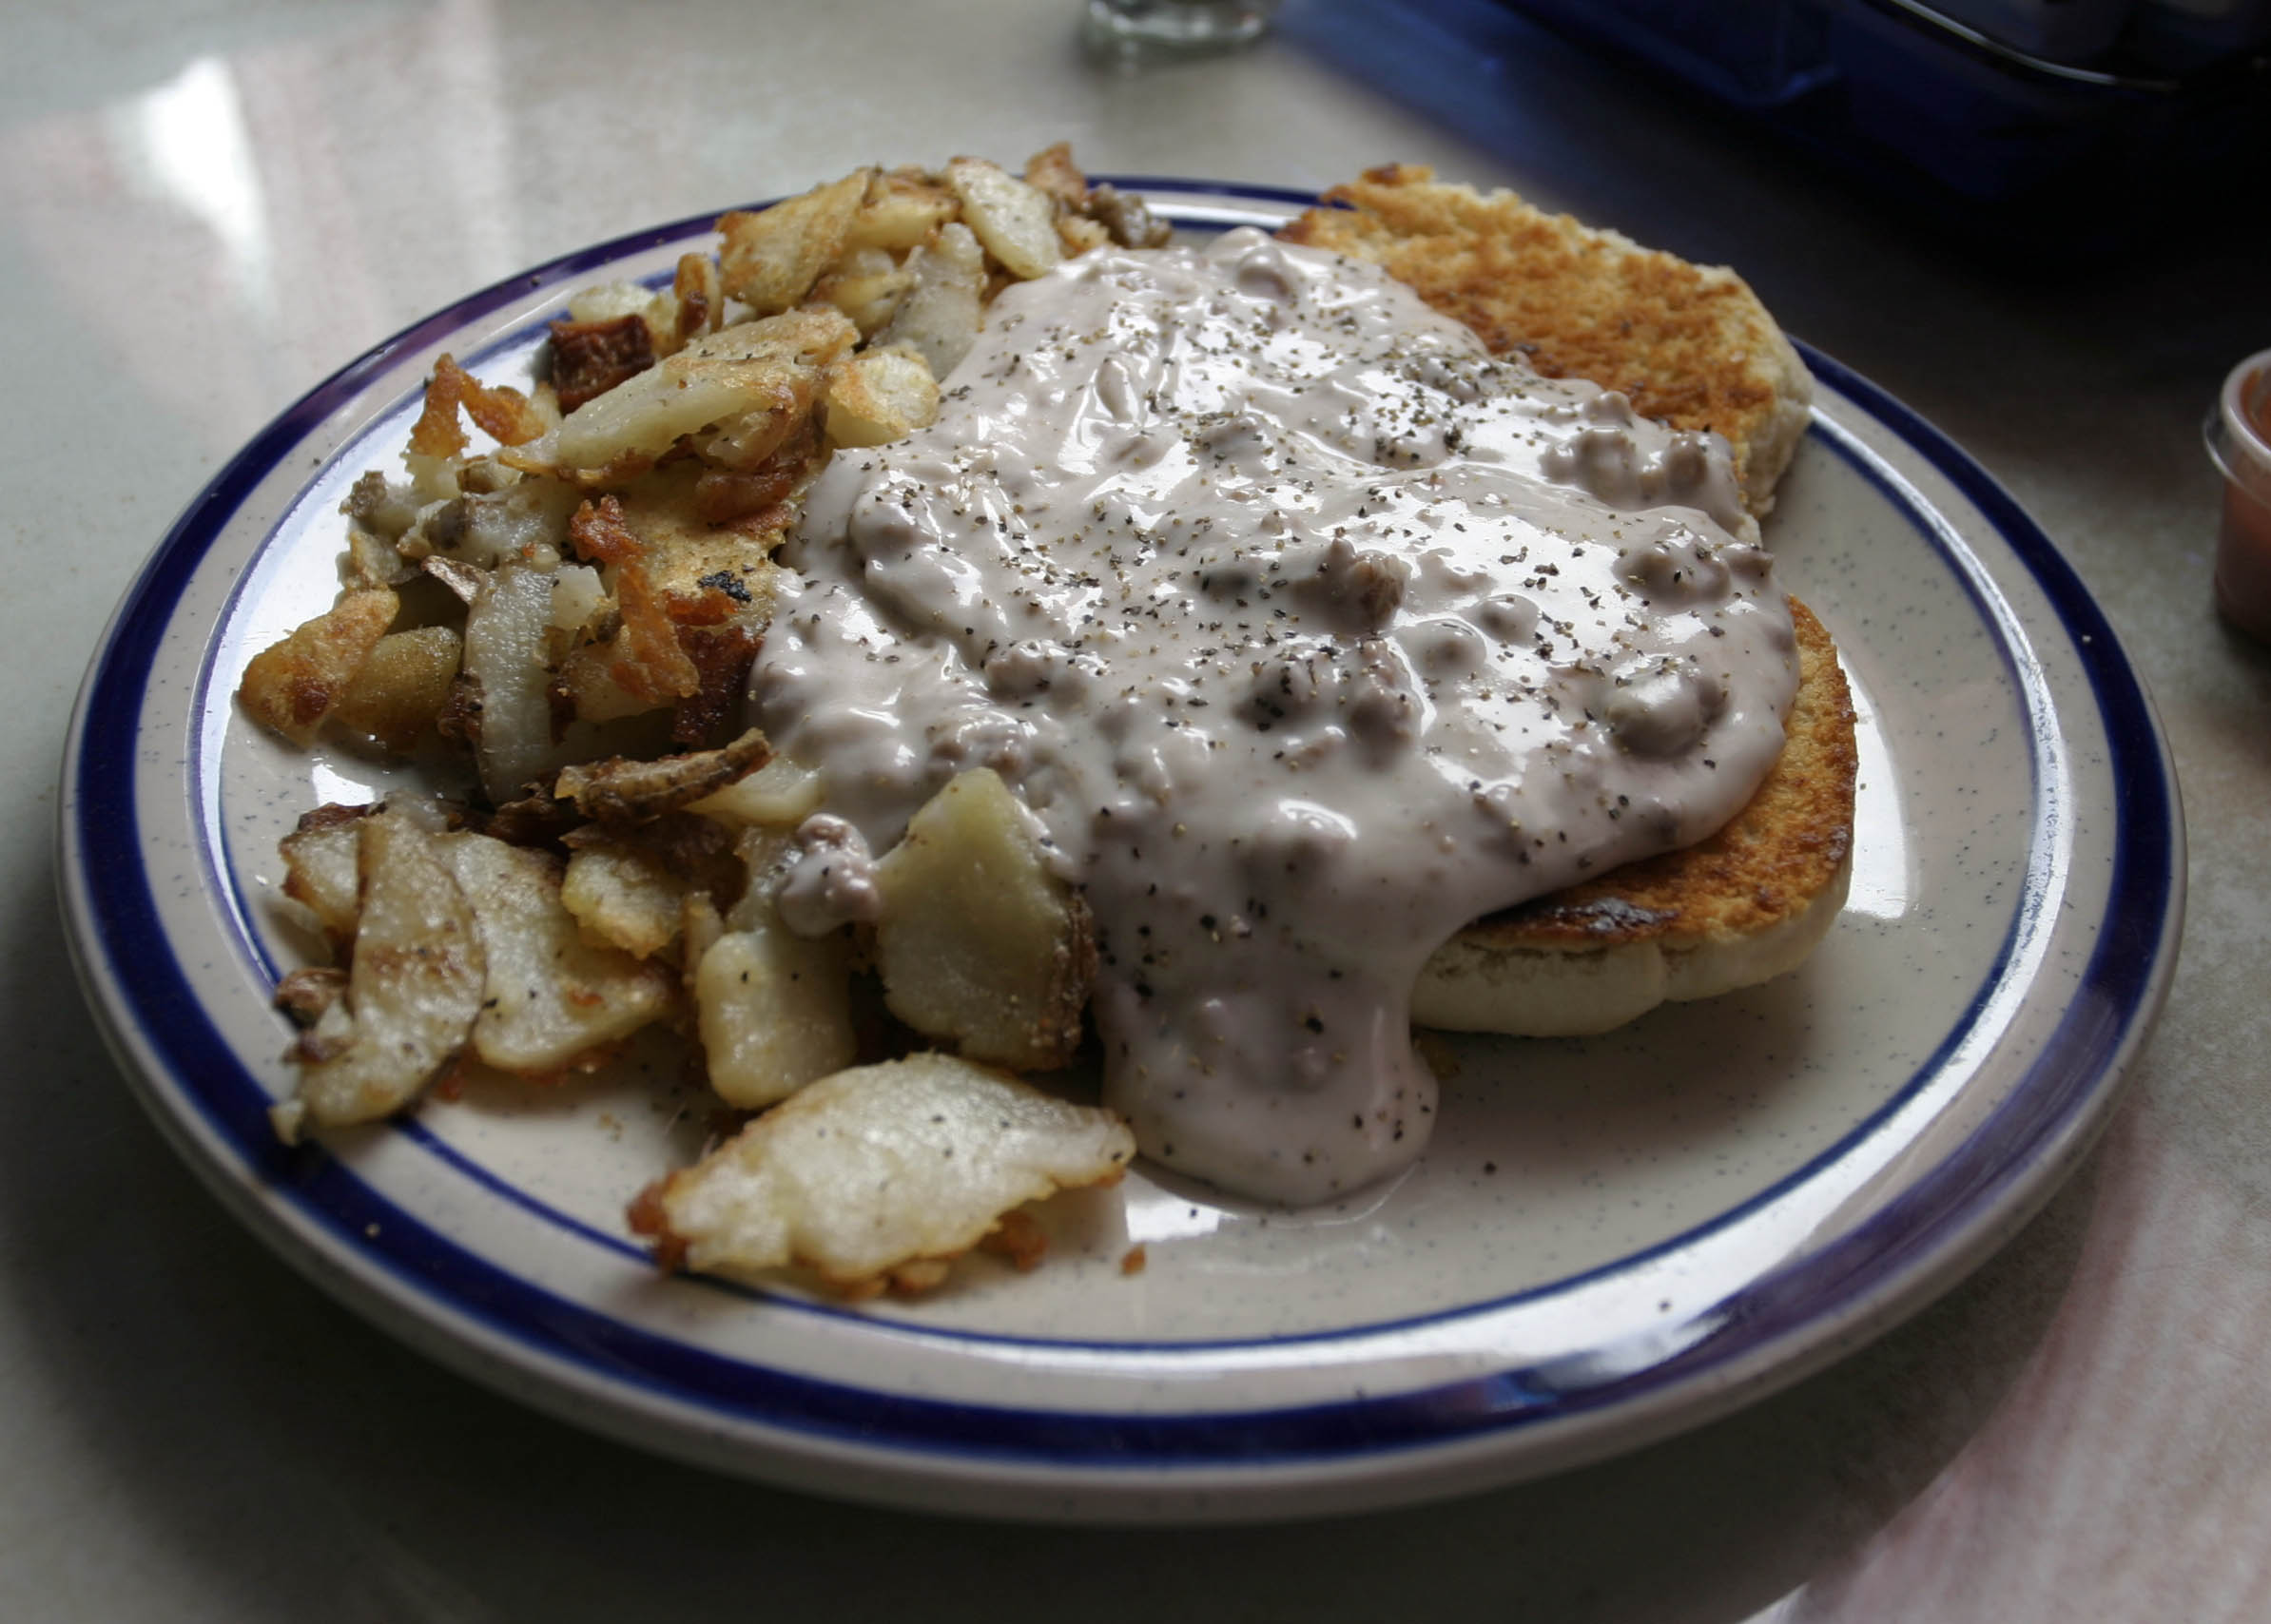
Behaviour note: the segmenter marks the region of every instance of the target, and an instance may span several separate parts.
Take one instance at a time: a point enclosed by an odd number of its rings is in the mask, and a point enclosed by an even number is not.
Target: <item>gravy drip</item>
[[[1410,1046],[1408,994],[1430,951],[1475,918],[1711,832],[1743,804],[1777,754],[1797,672],[1789,611],[1737,498],[1723,442],[1637,421],[1623,397],[1487,357],[1475,338],[1371,268],[1241,229],[1200,248],[1090,253],[1000,295],[930,427],[888,447],[841,453],[812,489],[752,694],[775,746],[824,772],[826,809],[884,851],[927,797],[959,771],[992,766],[1020,793],[1064,875],[1086,887],[1101,957],[1093,1011],[1106,1050],[1106,1092],[1155,1161],[1240,1194],[1296,1205],[1324,1201],[1408,1166],[1429,1138],[1437,1088]]]

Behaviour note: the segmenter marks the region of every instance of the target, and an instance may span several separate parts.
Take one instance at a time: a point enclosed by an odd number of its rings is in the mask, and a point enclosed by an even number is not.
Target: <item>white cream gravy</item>
[[[1093,1010],[1107,1054],[1106,1093],[1156,1162],[1242,1194],[1298,1205],[1326,1200],[1407,1166],[1429,1138],[1437,1088],[1410,1046],[1408,994],[1429,952],[1477,917],[1710,832],[1740,807],[1778,752],[1797,673],[1789,612],[1738,501],[1723,443],[1637,421],[1623,397],[1487,357],[1473,336],[1372,268],[1240,230],[1199,248],[1095,252],[1000,295],[930,427],[888,447],[841,453],[812,490],[753,686],[759,719],[779,749],[825,773],[826,810],[883,851],[924,800],[957,772],[990,765],[1017,789],[1094,912],[1102,962]],[[825,908],[798,907],[807,929],[835,923]]]

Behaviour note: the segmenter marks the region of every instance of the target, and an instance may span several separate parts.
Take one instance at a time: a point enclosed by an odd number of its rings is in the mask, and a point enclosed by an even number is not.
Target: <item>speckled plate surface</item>
[[[227,699],[248,656],[331,600],[345,485],[400,449],[433,359],[446,349],[492,380],[525,378],[548,319],[586,281],[662,275],[708,228],[696,221],[602,244],[473,296],[369,353],[282,415],[192,503],[126,597],[86,683],[64,771],[64,904],[86,985],[129,1079],[184,1155],[250,1228],[377,1323],[482,1380],[573,1421],[696,1460],[819,1492],[966,1513],[1115,1520],[1291,1516],[1396,1503],[1528,1477],[1642,1443],[1789,1382],[1924,1304],[2013,1231],[2082,1155],[2166,990],[2182,907],[2183,827],[2164,742],[2106,621],[2045,535],[1965,454],[1866,381],[1815,354],[1817,415],[1767,531],[1785,578],[1838,638],[1861,711],[1862,785],[1852,899],[1830,939],[1798,975],[1584,1042],[1461,1040],[1432,1149],[1409,1176],[1329,1209],[1273,1213],[1146,1174],[1052,1205],[1050,1261],[1031,1276],[976,1258],[935,1298],[860,1309],[653,1273],[622,1224],[627,1197],[696,1146],[705,1111],[659,1054],[563,1090],[431,1103],[414,1118],[291,1151],[272,1140],[264,1109],[291,1086],[271,986],[311,950],[274,902],[276,840],[308,805],[382,794],[386,776],[352,757],[293,754],[246,725]],[[1127,181],[1191,230],[1283,220],[1293,195],[1190,182]]]

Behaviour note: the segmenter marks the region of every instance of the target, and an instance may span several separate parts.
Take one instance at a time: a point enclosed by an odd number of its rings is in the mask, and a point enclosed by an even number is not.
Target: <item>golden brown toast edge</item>
[[[1800,684],[1785,726],[1786,746],[1748,803],[1719,831],[1694,845],[1640,860],[1476,922],[1441,949],[1424,976],[1419,1017],[1468,1030],[1570,1033],[1605,1030],[1668,997],[1713,992],[1778,973],[1810,949],[1841,905],[1851,851],[1858,757],[1851,693],[1827,629],[1804,604],[1791,600],[1799,661]],[[1531,1013],[1541,996],[1584,1001],[1620,957],[1630,984],[1607,989],[1599,1007],[1621,1012],[1597,1022],[1574,1013],[1565,1026]],[[1648,995],[1634,977],[1652,977],[1660,990]],[[1689,963],[1717,952],[1727,964]]]
[[[1281,230],[1285,239],[1371,261],[1414,289],[1430,306],[1472,328],[1494,354],[1521,353],[1546,377],[1582,378],[1626,395],[1640,414],[1679,429],[1717,431],[1729,441],[1747,505],[1762,514],[1809,419],[1813,382],[1794,347],[1744,280],[1726,267],[1698,265],[1534,207],[1512,193],[1435,183],[1428,167],[1386,165],[1323,194],[1330,206],[1310,209]]]

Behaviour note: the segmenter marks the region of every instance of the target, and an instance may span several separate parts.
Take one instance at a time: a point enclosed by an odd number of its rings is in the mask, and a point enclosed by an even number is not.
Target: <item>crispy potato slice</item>
[[[820,807],[825,788],[820,772],[782,757],[775,757],[726,787],[690,803],[688,809],[734,827],[752,825],[792,828]]]
[[[839,363],[831,373],[825,398],[825,433],[829,443],[842,448],[885,444],[925,425],[936,416],[940,396],[937,381],[921,352],[909,347],[865,350]]]
[[[1063,1066],[1077,1049],[1097,963],[1089,918],[1078,893],[1048,871],[1041,847],[1011,792],[990,769],[961,774],[915,814],[902,841],[877,862],[875,876],[883,905],[877,928],[877,962],[890,1011],[921,1034],[955,1042],[962,1054],[1026,1071]]]
[[[402,557],[394,542],[354,522],[349,523],[347,542],[340,560],[342,586],[349,590],[401,587],[416,574],[416,565]]]
[[[303,1063],[297,1094],[270,1113],[281,1137],[295,1141],[303,1126],[335,1127],[378,1120],[410,1104],[439,1068],[465,1047],[481,1009],[487,961],[476,914],[437,841],[402,811],[385,810],[361,821],[358,829],[360,907],[347,990],[301,1038],[295,1052]]]
[[[587,401],[567,416],[555,431],[509,454],[509,465],[527,472],[555,474],[590,484],[620,483],[650,467],[680,439],[732,418],[739,421],[737,443],[756,444],[764,437],[748,419],[761,417],[776,442],[784,440],[816,401],[824,368],[858,341],[858,328],[838,310],[816,306],[741,323],[695,340],[666,359]]]
[[[388,750],[399,753],[411,749],[421,736],[431,731],[461,665],[462,641],[457,631],[446,626],[431,626],[385,635],[377,644],[334,707],[333,718],[340,725],[369,737]]]
[[[1025,280],[1041,275],[1062,261],[1062,253],[1056,227],[1057,206],[1047,194],[985,160],[958,157],[947,165],[944,180],[961,203],[961,217],[989,253],[1011,274]]]
[[[1174,228],[1170,222],[1154,215],[1141,198],[1118,191],[1107,182],[1091,187],[1085,208],[1088,215],[1105,226],[1112,241],[1123,246],[1148,248],[1164,246],[1173,239]]]
[[[621,566],[616,576],[616,601],[621,622],[620,633],[611,644],[609,674],[623,690],[656,706],[699,693],[702,675],[682,644],[666,597],[655,589],[644,559],[631,559]]]
[[[280,841],[280,853],[287,870],[282,888],[286,897],[307,908],[336,948],[343,948],[353,940],[360,907],[359,869],[359,825],[367,809],[331,805],[302,815],[294,832]]]
[[[421,414],[411,431],[409,451],[415,457],[444,463],[462,455],[469,442],[457,416],[461,407],[482,431],[502,445],[516,445],[539,436],[548,427],[541,415],[522,394],[509,387],[484,385],[445,353],[438,358],[425,393]]]
[[[858,1055],[849,998],[850,951],[843,934],[809,939],[793,935],[774,917],[728,931],[706,949],[692,974],[700,1034],[711,1088],[729,1105],[746,1110],[772,1105],[815,1080],[848,1066]]]
[[[842,249],[846,255],[869,248],[900,254],[927,242],[938,229],[956,219],[961,205],[957,198],[935,178],[917,168],[874,173],[864,199],[846,234]]]
[[[576,918],[587,940],[618,947],[641,958],[668,953],[681,934],[685,902],[695,894],[733,895],[742,885],[742,867],[732,852],[733,833],[720,823],[681,811],[630,830],[616,831],[588,823],[563,836],[571,856],[562,885],[562,901]]]
[[[551,674],[548,664],[553,580],[551,574],[511,563],[485,576],[468,610],[462,648],[463,671],[475,686],[479,703],[476,755],[484,788],[494,802],[501,803],[517,796],[528,784],[543,778],[557,763],[552,730]]]
[[[573,849],[561,887],[561,901],[575,918],[587,940],[618,948],[641,959],[665,954],[680,938],[685,902],[693,888],[690,881],[670,872],[658,859],[628,842],[609,841]]]
[[[1064,213],[1058,215],[1055,223],[1059,242],[1066,257],[1074,257],[1111,244],[1112,239],[1109,229],[1099,222],[1081,214]]]
[[[1027,184],[1050,197],[1063,210],[1079,210],[1085,205],[1089,190],[1086,177],[1074,161],[1070,142],[1060,141],[1032,155],[1026,163],[1023,178]]]
[[[482,996],[472,1044],[480,1060],[502,1071],[529,1076],[548,1077],[668,1013],[673,1005],[677,976],[666,966],[645,964],[627,953],[584,942],[575,918],[562,902],[559,865],[546,853],[514,846],[482,835],[464,833],[440,837],[437,842],[476,917],[487,966]]]
[[[345,591],[329,610],[302,624],[282,640],[255,655],[246,667],[238,690],[239,703],[256,721],[302,747],[310,744],[392,624],[398,610],[398,598],[389,588],[374,587]]]
[[[678,260],[670,288],[657,292],[639,282],[621,281],[585,286],[571,297],[567,323],[553,322],[553,372],[561,405],[570,409],[611,385],[590,388],[581,380],[597,375],[586,356],[563,356],[561,326],[613,329],[607,334],[571,334],[569,346],[588,346],[604,338],[606,358],[625,362],[621,376],[631,376],[654,359],[674,354],[690,340],[719,329],[726,302],[715,258],[692,252]],[[617,324],[635,318],[644,330],[639,336]]]
[[[615,653],[612,643],[589,645],[573,649],[561,663],[555,676],[555,690],[574,716],[585,723],[604,724],[656,710],[668,703],[627,688],[614,675]]]
[[[751,824],[734,840],[734,855],[744,879],[738,898],[713,930],[689,908],[686,917],[689,960],[688,980],[696,1003],[697,1027],[712,1088],[728,1105],[755,1110],[775,1103],[810,1082],[851,1064],[859,1051],[850,997],[851,942],[843,931],[808,938],[788,931],[772,898],[772,881],[794,850],[793,835],[786,829]],[[725,887],[712,886],[711,897],[726,895]]]
[[[681,256],[674,272],[668,330],[657,335],[657,352],[666,355],[675,353],[689,342],[717,331],[723,323],[725,298],[718,262],[708,255],[691,253]]]
[[[1113,1112],[1058,1100],[1000,1071],[941,1054],[927,1054],[834,1073],[804,1089],[692,1168],[673,1174],[632,1209],[633,1227],[658,1239],[660,1255],[700,1270],[745,1274],[801,1263],[842,1290],[867,1291],[906,1265],[954,1258],[977,1245],[1013,1209],[1061,1189],[1115,1182],[1135,1153],[1133,1134]],[[916,1280],[935,1280],[941,1271],[922,1270]]]
[[[942,226],[935,242],[917,249],[907,261],[913,282],[891,321],[871,342],[878,348],[908,345],[922,355],[937,379],[944,379],[970,347],[980,325],[987,280],[983,251],[969,227],[958,222]]]
[[[773,540],[755,537],[733,529],[702,529],[679,537],[658,536],[647,558],[650,580],[669,604],[670,617],[683,628],[714,628],[729,624],[745,624],[760,631],[768,624],[776,585],[783,572],[769,560]]]
[[[834,305],[850,318],[864,336],[871,336],[889,321],[913,282],[912,273],[883,248],[848,249],[843,258],[812,289],[812,299]]]
[[[863,170],[757,212],[733,211],[721,218],[717,226],[723,240],[719,259],[723,290],[764,317],[786,311],[804,299],[817,280],[843,253],[850,228],[868,195],[872,171]]]

